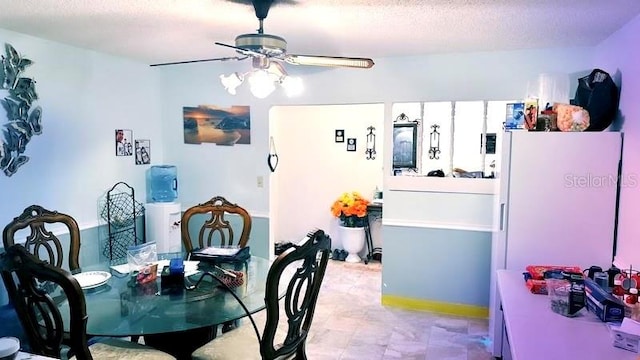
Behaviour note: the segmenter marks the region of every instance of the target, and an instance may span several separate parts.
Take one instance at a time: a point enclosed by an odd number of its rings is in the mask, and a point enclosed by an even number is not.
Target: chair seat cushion
[[[163,352],[141,344],[125,340],[109,338],[107,339],[102,339],[89,347],[92,357],[97,360],[148,360],[175,360],[175,357]],[[75,357],[70,358],[75,360]]]
[[[192,355],[192,360],[224,360],[231,359],[235,360],[240,359],[246,360],[261,359],[259,344],[252,326],[248,324],[239,327],[222,335],[217,337],[211,341],[194,351]]]

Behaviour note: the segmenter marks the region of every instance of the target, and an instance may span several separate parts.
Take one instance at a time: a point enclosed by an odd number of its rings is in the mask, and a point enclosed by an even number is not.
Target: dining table
[[[237,263],[220,263],[215,265],[205,262],[198,262],[197,269],[184,277],[184,286],[163,285],[160,274],[156,279],[144,284],[137,283],[136,276],[121,270],[107,262],[83,267],[74,276],[82,274],[103,274],[105,278],[103,282],[83,288],[88,318],[86,332],[91,337],[143,337],[146,344],[167,352],[181,359],[187,359],[194,350],[215,337],[217,325],[226,324],[248,315],[234,296],[217,281],[207,274],[221,275],[223,271],[235,270],[242,273],[242,285],[230,288],[244,304],[249,312],[253,314],[265,308],[266,279],[271,262],[267,259],[252,255],[248,260]],[[62,300],[59,304],[65,324],[69,324],[68,309],[65,305],[66,300]],[[284,295],[288,281],[282,281],[281,295]]]

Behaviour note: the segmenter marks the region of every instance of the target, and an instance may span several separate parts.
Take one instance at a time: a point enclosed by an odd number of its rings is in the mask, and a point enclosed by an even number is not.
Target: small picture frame
[[[356,138],[348,138],[347,141],[347,151],[356,151],[357,146],[356,145],[357,141]]]
[[[344,143],[344,130],[342,129],[336,129],[335,132],[335,142],[338,143]]]
[[[135,165],[145,165],[150,164],[150,140],[146,139],[136,139],[135,142]]]
[[[115,148],[116,156],[132,156],[134,151],[133,146],[133,139],[132,130],[126,129],[115,129]]]

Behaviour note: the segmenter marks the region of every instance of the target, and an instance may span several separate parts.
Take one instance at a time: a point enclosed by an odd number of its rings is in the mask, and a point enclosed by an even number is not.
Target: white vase
[[[358,254],[363,249],[365,241],[365,235],[363,227],[348,227],[340,226],[340,239],[342,243],[343,249],[349,253],[345,260],[347,262],[353,263],[357,263],[361,261],[361,259]]]

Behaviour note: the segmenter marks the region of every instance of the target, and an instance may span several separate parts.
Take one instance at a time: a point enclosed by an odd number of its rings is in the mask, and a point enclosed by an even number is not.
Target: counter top
[[[614,347],[607,325],[594,315],[583,308],[576,317],[571,318],[555,313],[551,310],[549,300],[546,295],[531,294],[525,285],[521,272],[509,270],[497,270],[497,285],[501,297],[503,314],[513,360],[563,360],[567,359],[596,360],[612,359],[619,360],[637,360],[639,355],[629,351]]]

